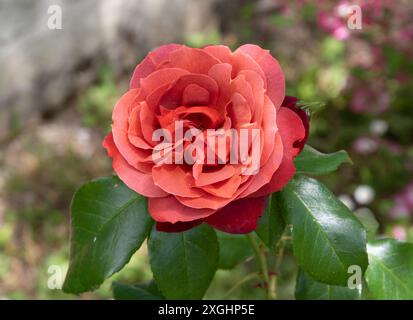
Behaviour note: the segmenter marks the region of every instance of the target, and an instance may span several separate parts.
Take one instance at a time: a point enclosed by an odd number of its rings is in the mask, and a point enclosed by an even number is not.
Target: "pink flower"
[[[344,40],[348,38],[349,36],[349,32],[345,23],[340,17],[333,13],[332,13],[325,11],[321,11],[318,16],[318,22],[321,27],[326,31],[336,38],[338,40]]]
[[[404,227],[400,226],[395,226],[392,231],[392,237],[397,240],[406,240],[406,231]]]

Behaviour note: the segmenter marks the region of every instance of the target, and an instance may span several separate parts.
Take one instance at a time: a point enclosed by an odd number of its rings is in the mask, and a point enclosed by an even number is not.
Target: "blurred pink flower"
[[[405,201],[408,206],[413,210],[413,182],[406,187],[406,188],[403,195]]]
[[[366,155],[374,153],[378,148],[378,144],[376,140],[368,137],[361,137],[357,139],[356,139],[353,144],[353,148],[355,152],[362,155]]]
[[[413,214],[413,181],[412,181],[400,192],[393,197],[395,203],[392,209],[391,210],[390,215],[394,218],[408,217],[408,216]]]
[[[334,30],[333,35],[337,40],[343,40],[347,39],[350,35],[348,28],[346,26],[342,26]]]
[[[321,28],[322,28],[333,36],[338,40],[344,40],[348,38],[350,34],[346,24],[344,20],[335,13],[333,13],[326,11],[320,11],[318,15],[318,22]]]
[[[351,103],[350,107],[353,112],[358,113],[367,112],[379,113],[383,112],[389,108],[391,100],[391,97],[389,93],[383,86],[376,82],[379,81],[374,81],[373,86],[375,87],[371,88],[362,86],[358,86],[356,90],[351,99]]]
[[[392,237],[397,240],[402,240],[400,241],[406,240],[406,236],[407,236],[405,228],[402,226],[395,226],[392,231]]]

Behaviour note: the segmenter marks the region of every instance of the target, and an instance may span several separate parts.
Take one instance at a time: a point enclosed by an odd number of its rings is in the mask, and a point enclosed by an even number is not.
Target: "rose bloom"
[[[104,139],[103,144],[112,160],[113,169],[122,181],[130,188],[148,199],[148,211],[157,224],[157,230],[171,232],[184,231],[204,222],[219,230],[230,233],[248,233],[256,229],[258,218],[262,215],[269,194],[283,188],[292,178],[295,172],[293,161],[305,144],[308,134],[308,119],[306,113],[296,107],[297,98],[285,97],[285,78],[279,63],[267,51],[255,45],[243,45],[234,52],[225,46],[209,46],[199,49],[176,44],[168,44],[151,51],[136,68],[131,79],[129,91],[120,98],[114,109],[112,117],[112,131]],[[208,129],[238,130],[243,129],[258,129],[260,134],[260,146],[259,169],[254,175],[244,175],[245,163],[230,163],[228,157],[219,163],[196,162],[192,165],[175,163],[154,162],[152,152],[161,141],[154,140],[153,133],[161,128],[173,131],[176,121],[182,121],[185,130],[196,128],[204,131]],[[178,145],[186,147],[188,143],[174,140],[171,149]]]

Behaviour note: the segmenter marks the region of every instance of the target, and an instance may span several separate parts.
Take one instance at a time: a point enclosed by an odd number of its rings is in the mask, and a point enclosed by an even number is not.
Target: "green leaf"
[[[358,219],[363,225],[367,232],[367,236],[368,240],[372,240],[376,238],[376,235],[379,228],[379,223],[370,209],[366,208],[358,208],[354,213],[355,215]]]
[[[296,285],[295,297],[299,300],[357,300],[361,299],[361,290],[355,289],[351,289],[347,287],[341,286],[335,286],[322,283],[318,282],[313,279],[306,273],[301,271],[298,275]]]
[[[316,180],[302,176],[298,176],[289,183],[280,194],[286,220],[292,229],[292,238],[294,254],[301,268],[314,279],[321,282],[334,285],[347,285],[349,267],[357,264],[363,271],[367,268],[368,260],[366,250],[366,232],[361,224],[347,207],[340,201],[322,184]]]
[[[273,250],[277,243],[280,239],[285,229],[285,223],[282,217],[281,210],[282,210],[279,206],[279,199],[280,195],[277,193],[273,193],[269,198],[268,203],[265,209],[263,216],[259,219],[257,228],[255,232],[267,247]]]
[[[319,112],[325,108],[325,102],[315,101],[309,102],[301,100],[299,101],[298,101],[296,105],[298,108],[306,111],[308,115],[314,114]]]
[[[156,283],[161,291],[167,299],[201,299],[208,288],[218,266],[219,258],[219,246],[216,234],[212,228],[205,224],[181,233],[168,233],[157,231],[154,227],[148,241],[148,245],[151,267]]]
[[[131,190],[116,177],[112,176],[91,181],[82,186],[76,193],[72,201],[70,264],[63,288],[66,293],[79,293],[95,289],[106,279],[121,269],[130,259],[133,253],[139,248],[151,229],[152,220],[147,212],[145,198]]]
[[[394,300],[409,299],[413,299],[413,244],[389,239],[381,239],[368,244],[369,266],[366,272],[366,280],[368,284],[369,292],[369,297],[376,299],[390,299]]]
[[[310,146],[306,145],[300,154],[295,158],[294,162],[296,169],[297,173],[301,173],[317,175],[321,175],[330,173],[336,170],[341,164],[346,162],[351,164],[352,162],[349,156],[346,151],[342,150],[334,153],[328,154],[324,154],[318,151]]]
[[[116,300],[163,300],[164,298],[159,290],[156,285],[154,281],[149,282],[140,284],[129,285],[131,284],[124,284],[116,282],[112,284],[113,295]]]
[[[217,231],[217,235],[219,243],[219,249],[220,253],[219,266],[220,269],[233,269],[237,265],[243,262],[254,254],[252,250],[248,240],[245,235],[231,234]]]

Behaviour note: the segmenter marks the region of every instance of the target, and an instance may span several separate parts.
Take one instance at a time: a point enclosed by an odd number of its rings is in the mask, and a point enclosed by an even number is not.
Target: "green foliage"
[[[376,219],[374,215],[369,209],[365,208],[360,208],[354,212],[355,215],[358,219],[363,225],[366,230],[369,241],[371,239],[375,239],[375,236],[376,238],[379,227],[379,223]]]
[[[148,242],[148,246],[151,268],[156,282],[161,291],[167,299],[201,299],[208,288],[218,266],[219,260],[219,246],[216,234],[212,228],[204,224],[187,231],[179,233],[170,233],[160,232],[153,229]]]
[[[297,299],[346,300],[362,299],[366,297],[376,299],[413,299],[411,271],[413,267],[413,244],[391,240],[372,241],[366,246],[366,230],[357,218],[322,184],[314,179],[298,175],[283,189],[270,197],[256,232],[248,237],[255,244],[249,248],[247,238],[242,235],[232,235],[215,231],[206,223],[181,233],[169,233],[157,231],[147,213],[145,199],[129,189],[116,177],[107,177],[92,181],[81,187],[74,197],[72,205],[72,226],[71,259],[63,290],[67,292],[78,293],[94,290],[106,279],[124,267],[134,253],[148,236],[149,261],[154,280],[137,284],[112,283],[112,288],[115,299],[141,300],[176,299],[200,299],[204,296],[212,281],[218,268],[231,270],[255,253],[262,272],[249,274],[231,289],[229,293],[257,278],[261,278],[269,289],[273,276],[269,271],[270,264],[274,264],[275,282],[282,283],[281,264],[284,250],[289,250],[288,235],[283,237],[286,222],[291,234],[292,252],[302,270],[298,272],[294,295]],[[344,151],[326,155],[307,147],[298,168],[313,173],[330,172],[344,161],[348,161],[348,156]],[[347,287],[354,266],[358,267],[361,287],[354,289]],[[369,232],[369,238],[373,238],[376,229],[369,230],[375,221],[373,217],[358,214]],[[310,162],[318,164],[311,167]],[[366,281],[362,281],[364,272]]]
[[[276,253],[275,265],[276,277],[280,277],[280,264],[286,240],[280,237],[284,234],[285,220],[290,230],[293,253],[301,269],[297,277],[295,295],[296,299],[351,300],[364,298],[360,289],[347,288],[352,267],[358,266],[361,280],[364,272],[368,286],[363,288],[368,297],[375,299],[413,299],[411,271],[413,267],[413,244],[389,240],[373,241],[366,246],[366,231],[358,219],[322,184],[314,179],[298,175],[283,189],[270,197],[263,216],[260,220],[256,233],[268,250],[260,245],[253,234],[249,239],[255,244],[249,248],[247,239],[242,235],[232,235],[220,232],[216,233],[211,227],[205,224],[180,233],[157,232],[147,212],[145,199],[129,189],[116,177],[107,177],[92,181],[81,187],[74,197],[72,205],[72,233],[70,265],[63,289],[67,292],[78,293],[93,290],[114,273],[122,269],[149,234],[148,247],[150,262],[154,280],[138,284],[113,283],[112,288],[115,299],[201,299],[207,291],[218,268],[233,269],[255,253],[261,268],[261,273],[248,275],[229,292],[259,276],[270,285],[271,274],[268,269],[267,254]],[[298,166],[300,170],[316,173],[330,172],[344,161],[349,161],[346,152],[338,152],[328,155],[322,154],[307,146]],[[372,224],[372,216],[360,216],[367,228]],[[375,231],[370,230],[370,238],[374,237]],[[312,168],[310,163],[317,163]]]
[[[292,298],[294,294],[297,299],[412,299],[413,273],[412,244],[390,240],[373,240],[383,233],[391,233],[388,214],[392,206],[390,195],[405,186],[411,176],[412,153],[411,140],[413,129],[411,118],[412,81],[398,76],[412,70],[411,59],[397,48],[375,46],[374,55],[383,56],[383,65],[366,68],[361,65],[375,61],[359,52],[374,52],[365,49],[359,41],[339,41],[314,29],[319,10],[316,5],[305,3],[295,12],[286,14],[257,7],[253,1],[246,1],[221,21],[224,31],[209,29],[184,36],[188,45],[198,47],[208,44],[224,43],[234,48],[240,43],[257,43],[271,50],[285,68],[288,94],[299,97],[303,101],[324,101],[312,103],[301,103],[300,107],[312,113],[311,136],[310,141],[315,147],[332,153],[322,153],[308,145],[295,160],[296,171],[299,175],[283,190],[270,196],[264,213],[253,236],[257,243],[254,253],[244,235],[232,235],[215,231],[205,225],[178,234],[158,232],[153,227],[148,242],[151,268],[154,280],[146,283],[132,284],[113,283],[113,292],[116,299],[146,299],[255,298],[264,298],[270,282],[266,280],[265,268],[254,271],[255,262],[250,262],[253,252],[259,265],[266,264],[268,276],[274,279],[280,298]],[[115,92],[112,78],[106,72],[99,84],[86,93],[80,108],[86,124],[99,127],[110,122],[109,115],[114,103],[111,99],[120,95]],[[391,109],[378,115],[374,107],[382,101],[368,101],[369,107],[359,114],[349,109],[356,92],[370,88],[385,88],[391,97]],[[359,183],[373,186],[378,200],[367,207],[360,207],[353,213],[346,207],[327,189],[326,185],[338,193],[350,196]],[[350,276],[348,267],[358,265],[364,273],[362,292],[345,287]],[[356,144],[358,137],[366,137],[378,143],[377,151],[365,154],[357,150]],[[305,27],[298,30],[293,49],[279,43],[295,37],[283,33],[282,28],[296,28],[301,21]],[[382,134],[372,133],[369,127],[372,121],[380,118],[389,125],[388,131]],[[340,149],[349,150],[356,166],[341,166],[352,162],[348,154]],[[302,175],[320,176],[325,185]],[[401,220],[409,232],[410,216]],[[108,250],[103,258],[118,254]],[[296,49],[296,43],[306,47],[305,51]],[[339,168],[341,174],[327,175]],[[277,39],[270,39],[273,29]],[[96,256],[96,267],[101,259]],[[213,278],[211,289],[206,293]]]
[[[91,127],[98,127],[105,131],[109,128],[111,113],[116,102],[120,95],[120,91],[114,81],[113,74],[108,66],[103,66],[101,69],[100,75],[98,83],[87,90],[80,99],[79,104],[79,110],[82,115],[83,120],[86,126]]]
[[[149,232],[152,222],[146,210],[146,199],[127,188],[117,177],[106,177],[89,182],[80,188],[74,196],[71,208],[72,212],[72,230],[70,260],[69,270],[63,288],[65,292],[78,293],[92,290],[98,287],[104,280],[123,268],[130,259],[133,253],[139,248]]]
[[[229,234],[224,232],[216,231],[219,244],[220,257],[219,262],[219,269],[232,269],[253,255],[251,248],[248,241],[244,235]]]
[[[285,223],[282,217],[282,215],[279,198],[279,194],[276,193],[269,196],[267,207],[266,205],[263,215],[258,222],[258,226],[255,232],[267,247],[274,250],[283,233],[285,228]]]
[[[316,150],[310,146],[306,145],[298,157],[294,161],[297,173],[309,174],[316,175],[326,174],[330,173],[334,171],[343,163],[353,163],[346,151],[341,150],[334,153],[328,154],[324,154]]]
[[[350,289],[347,287],[330,285],[318,282],[313,279],[307,274],[304,272],[299,272],[297,279],[295,297],[299,300],[357,300],[361,298],[361,291],[356,288],[354,289]]]
[[[413,265],[413,244],[389,239],[383,239],[369,243],[368,247],[369,261],[370,263],[366,273],[366,279],[368,284],[369,296],[374,299],[392,299],[396,300],[409,299],[413,299],[413,279],[412,275]]]
[[[292,229],[292,238],[294,254],[301,268],[313,278],[321,282],[337,285],[346,285],[348,278],[348,268],[353,265],[358,265],[362,270],[366,269],[368,263],[366,249],[366,233],[361,224],[343,203],[337,199],[326,187],[314,179],[298,176],[289,183],[281,193],[281,199],[284,210],[285,219]]]
[[[216,45],[222,43],[220,34],[216,29],[212,29],[207,32],[197,32],[189,33],[186,37],[186,41],[185,41],[188,46],[197,48],[202,47],[206,45]]]
[[[113,295],[116,300],[162,300],[164,299],[161,293],[157,287],[154,281],[150,281],[150,282],[139,284],[132,285],[119,283],[120,282],[114,282],[112,285]]]
[[[338,61],[342,61],[344,54],[345,48],[345,44],[341,41],[335,39],[335,38],[331,37],[327,37],[322,41],[321,46],[321,52],[323,59],[324,59],[330,63],[333,63]]]
[[[392,217],[389,213],[394,205],[394,196],[412,180],[413,150],[412,146],[413,127],[411,102],[413,98],[413,65],[407,41],[385,43],[388,35],[376,28],[388,23],[372,24],[373,34],[369,30],[369,26],[363,26],[363,32],[352,32],[350,41],[339,41],[317,26],[318,4],[306,2],[295,7],[292,1],[288,7],[267,8],[257,5],[257,1],[247,0],[225,12],[220,12],[219,28],[211,28],[181,36],[189,46],[200,47],[207,44],[223,43],[234,49],[241,43],[255,43],[269,49],[281,63],[286,75],[288,94],[313,103],[302,103],[302,107],[312,112],[311,134],[310,141],[316,148],[330,153],[323,154],[307,146],[295,161],[298,173],[316,176],[335,193],[351,197],[354,190],[360,183],[372,186],[375,192],[375,201],[366,205],[356,204],[354,215],[363,225],[367,232],[369,261],[366,276],[369,286],[369,299],[403,299],[411,297],[411,244],[387,240],[374,241],[377,237],[394,236],[394,227],[405,230],[407,241],[413,241],[412,215]],[[48,267],[53,264],[67,268],[68,203],[80,181],[109,173],[109,161],[98,152],[93,157],[70,149],[65,141],[58,141],[55,153],[49,144],[41,146],[36,139],[36,126],[25,127],[24,118],[10,100],[10,118],[6,114],[4,119],[11,141],[11,149],[6,145],[0,156],[0,296],[12,299],[34,298],[46,299],[74,298],[60,290],[51,290],[47,287]],[[206,299],[227,298],[265,298],[263,279],[255,277],[243,283],[244,278],[256,272],[251,249],[243,235],[232,235],[216,232],[220,249],[218,269]],[[290,239],[291,225],[286,228],[280,242],[284,222],[282,206],[283,191],[272,196],[255,233],[260,250],[264,252],[271,272],[277,273],[277,287],[279,299],[293,298],[298,260],[293,254],[294,244]],[[116,101],[125,89],[117,84],[109,66],[103,66],[96,83],[81,93],[76,107],[80,118],[94,137],[109,129],[111,112]],[[145,247],[132,256],[130,263],[112,277],[115,298],[142,299],[153,295],[152,286],[142,282],[153,277]],[[314,280],[307,273],[301,272],[297,279],[296,297],[300,299],[354,299],[355,291]],[[93,284],[88,282],[86,287],[95,287],[109,275],[100,264],[117,256],[118,252],[95,250],[99,255],[90,255],[91,262],[73,264],[67,281],[83,281],[82,272],[76,270],[92,269]],[[367,100],[366,110],[354,112],[352,102],[357,93],[366,91],[378,96],[383,92],[390,95],[389,108],[379,112],[376,108],[384,98]],[[30,154],[26,157],[20,150],[9,162],[26,164],[12,172],[3,162],[21,143],[21,136],[30,137],[29,145],[22,148]],[[110,298],[110,281],[105,281],[95,292],[84,294],[82,298]],[[377,150],[365,153],[358,151],[357,142],[361,136],[377,143]],[[388,130],[381,134],[371,132],[370,125],[376,119],[388,124]],[[100,150],[101,138],[96,138],[86,150]],[[325,219],[313,221],[333,224],[337,220],[334,212]],[[348,150],[355,166],[341,165],[351,161],[342,149]],[[97,216],[87,223],[99,226],[102,219]],[[395,26],[390,33],[399,36],[404,31]],[[91,243],[85,243],[85,252],[93,251]],[[60,119],[60,109],[67,107],[63,105],[52,115]],[[52,116],[47,122],[59,126]],[[143,218],[149,216],[145,208]],[[339,173],[329,174],[339,168]]]

